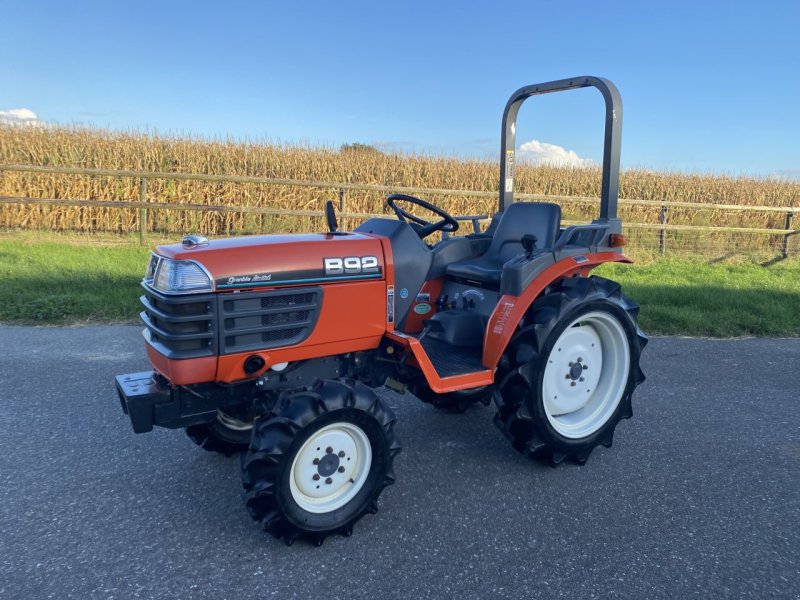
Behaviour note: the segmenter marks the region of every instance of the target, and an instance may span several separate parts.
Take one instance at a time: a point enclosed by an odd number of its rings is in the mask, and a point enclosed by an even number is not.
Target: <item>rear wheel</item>
[[[195,425],[186,428],[186,433],[190,439],[205,450],[220,453],[228,456],[245,451],[249,444],[252,431],[254,414],[251,408],[247,406],[233,406],[218,410],[217,416],[212,422]]]
[[[350,535],[355,522],[368,513],[377,512],[377,499],[385,487],[394,483],[393,461],[401,446],[394,432],[395,418],[390,408],[367,386],[351,380],[325,380],[304,391],[287,396],[272,415],[256,420],[249,449],[242,459],[242,479],[245,492],[245,503],[250,514],[266,531],[290,544],[301,536],[318,545],[331,533]]]
[[[598,443],[610,448],[615,428],[620,420],[632,417],[631,398],[635,387],[645,379],[638,362],[647,339],[635,322],[639,306],[622,294],[619,284],[599,277],[567,279],[534,303],[510,342],[497,371],[494,399],[498,409],[494,422],[511,441],[514,448],[532,457],[545,459],[554,465],[568,457],[583,465]]]

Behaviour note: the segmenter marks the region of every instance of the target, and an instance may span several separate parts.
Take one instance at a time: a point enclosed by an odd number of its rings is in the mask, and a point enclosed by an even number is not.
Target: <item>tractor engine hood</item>
[[[222,239],[191,246],[180,244],[157,246],[156,254],[170,259],[195,261],[204,267],[213,280],[215,289],[220,292],[236,290],[287,285],[331,283],[341,281],[382,279],[385,272],[383,250],[379,239],[363,233],[333,234],[269,235]]]

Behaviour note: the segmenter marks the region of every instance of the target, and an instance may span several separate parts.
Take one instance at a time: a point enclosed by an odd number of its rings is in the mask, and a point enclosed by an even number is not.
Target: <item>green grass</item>
[[[634,265],[603,265],[596,273],[621,282],[626,293],[641,304],[640,323],[647,333],[722,337],[745,336],[800,336],[800,259],[790,259],[766,268],[755,264],[720,263],[710,264],[706,261],[667,258]],[[24,233],[0,234],[0,322],[51,324],[71,324],[82,322],[135,321],[139,311],[140,282],[150,250],[136,244],[134,238]]]
[[[142,278],[150,250],[133,244],[99,245],[91,238],[51,236],[51,242],[40,235],[20,234],[13,237],[0,236],[0,321],[45,324],[70,324],[85,321],[125,321],[135,319],[138,313],[139,282]]]
[[[600,266],[595,273],[620,282],[626,294],[635,299],[641,305],[640,324],[646,332],[657,334],[721,337],[758,336],[800,336],[800,259],[791,259],[765,267],[751,263],[721,263],[711,264],[707,261],[667,258],[647,263],[630,265],[612,264]]]

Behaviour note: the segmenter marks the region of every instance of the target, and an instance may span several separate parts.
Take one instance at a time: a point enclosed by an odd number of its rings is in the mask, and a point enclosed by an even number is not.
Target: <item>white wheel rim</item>
[[[302,446],[292,462],[290,477],[290,489],[293,500],[304,510],[314,513],[326,513],[339,509],[353,499],[363,486],[369,473],[372,459],[371,445],[365,433],[358,427],[350,423],[340,422],[325,427],[315,432]]]
[[[617,408],[623,396],[630,371],[630,350],[627,334],[619,320],[610,313],[597,311],[585,314],[569,325],[558,338],[549,355],[543,378],[542,390],[544,409],[550,425],[562,436],[573,439],[586,437],[600,429],[611,417]]]
[[[253,421],[244,421],[231,416],[220,409],[217,410],[217,420],[228,429],[239,431],[250,431],[253,427]]]

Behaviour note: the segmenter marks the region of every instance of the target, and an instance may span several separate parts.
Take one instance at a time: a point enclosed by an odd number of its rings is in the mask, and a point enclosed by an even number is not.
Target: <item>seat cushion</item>
[[[499,285],[501,279],[503,264],[497,261],[486,258],[481,258],[473,260],[449,264],[444,272],[448,275],[462,279],[466,279],[494,285]]]

